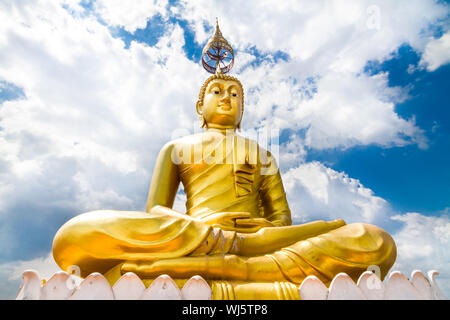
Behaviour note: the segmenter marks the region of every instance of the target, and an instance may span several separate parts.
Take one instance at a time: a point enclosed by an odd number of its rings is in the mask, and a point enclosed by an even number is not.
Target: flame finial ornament
[[[226,39],[223,36],[220,30],[217,17],[216,19],[216,26],[214,34],[208,42],[204,48],[202,54],[202,64],[205,69],[209,72],[213,74],[224,74],[230,71],[233,66],[234,62],[234,53],[233,49]]]

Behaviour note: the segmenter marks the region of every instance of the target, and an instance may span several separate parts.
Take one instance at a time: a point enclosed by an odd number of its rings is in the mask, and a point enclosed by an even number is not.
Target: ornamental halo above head
[[[234,64],[234,53],[233,49],[226,39],[223,36],[218,24],[218,20],[216,17],[216,25],[214,34],[204,47],[201,60],[204,69],[213,75],[208,78],[201,87],[197,104],[197,111],[202,104],[203,106],[203,101],[208,84],[215,79],[230,80],[235,81],[239,86],[241,90],[241,95],[242,111],[241,120],[244,110],[244,91],[241,82],[236,78],[226,74],[231,70]],[[202,123],[201,127],[204,127],[206,124],[202,116],[199,116],[200,120]],[[241,129],[241,121],[239,121],[236,128],[239,130]]]
[[[216,19],[216,27],[215,32],[213,36],[208,42],[204,48],[202,52],[202,65],[208,72],[213,73],[226,73],[230,71],[233,66],[234,62],[234,53],[233,49],[226,39],[223,36],[220,30],[217,17]]]

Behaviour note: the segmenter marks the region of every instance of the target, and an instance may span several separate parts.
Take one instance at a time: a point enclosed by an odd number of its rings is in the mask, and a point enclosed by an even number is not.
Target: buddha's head
[[[238,79],[221,73],[216,73],[207,79],[200,90],[199,97],[196,107],[197,112],[202,122],[202,127],[221,129],[233,129],[240,128],[244,107],[244,93],[242,85]]]

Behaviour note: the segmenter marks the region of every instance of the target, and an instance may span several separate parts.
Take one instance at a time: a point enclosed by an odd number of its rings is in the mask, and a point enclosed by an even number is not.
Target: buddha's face
[[[202,105],[198,106],[197,111],[205,120],[208,128],[229,129],[235,129],[241,120],[242,114],[242,94],[240,86],[237,82],[232,80],[214,79],[208,85],[206,89]]]

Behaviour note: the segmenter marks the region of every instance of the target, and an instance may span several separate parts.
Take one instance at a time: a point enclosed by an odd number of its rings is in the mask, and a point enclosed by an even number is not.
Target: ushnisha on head
[[[241,83],[237,78],[224,74],[232,69],[234,61],[234,55],[233,50],[221,33],[216,19],[216,28],[213,37],[209,40],[202,53],[202,62],[203,66],[208,72],[213,73],[204,83],[200,90],[199,97],[196,105],[196,109],[203,127],[221,129],[233,129],[240,128],[244,107],[244,91]]]

